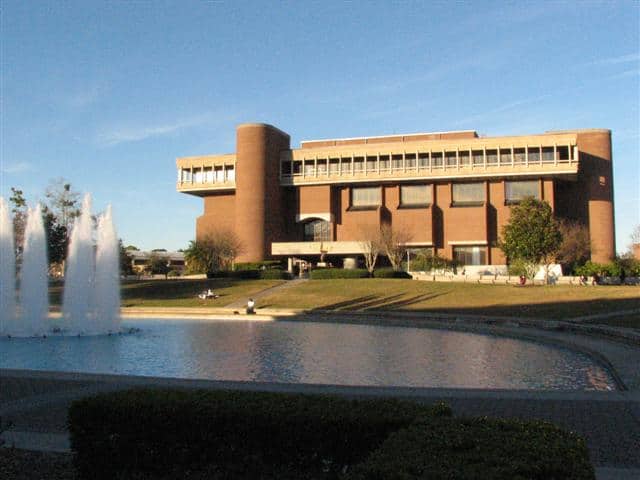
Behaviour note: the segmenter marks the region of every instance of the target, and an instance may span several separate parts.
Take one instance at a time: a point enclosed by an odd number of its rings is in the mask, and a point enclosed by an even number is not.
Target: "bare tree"
[[[632,245],[639,244],[640,244],[640,224],[636,225],[633,231],[630,236],[632,243]]]
[[[189,271],[193,273],[206,273],[221,270],[231,270],[234,260],[242,251],[242,245],[236,234],[232,231],[228,230],[217,230],[210,233],[203,238],[195,241],[191,241],[189,246],[185,251],[185,257]]]
[[[358,243],[363,253],[365,264],[370,276],[372,276],[376,266],[377,259],[382,250],[381,234],[380,229],[376,226],[372,226],[361,229],[361,235],[363,239]]]
[[[577,222],[566,220],[559,221],[559,228],[562,235],[562,241],[555,255],[557,262],[573,269],[583,264],[590,258],[591,250],[591,245],[589,232],[586,226]]]
[[[394,229],[390,224],[383,224],[380,230],[381,245],[384,252],[387,256],[391,264],[394,271],[401,271],[401,263],[406,253],[408,247],[407,244],[410,240],[411,236],[405,228]]]

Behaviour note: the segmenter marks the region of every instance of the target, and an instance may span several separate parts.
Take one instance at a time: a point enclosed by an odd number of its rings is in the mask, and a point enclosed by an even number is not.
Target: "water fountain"
[[[5,199],[0,199],[0,335],[28,337],[54,334],[67,335],[91,335],[120,332],[119,261],[118,240],[112,220],[111,207],[107,208],[105,214],[99,217],[96,233],[97,244],[94,249],[93,222],[91,215],[91,198],[87,194],[83,201],[81,213],[72,230],[67,259],[67,272],[65,278],[62,316],[60,321],[50,320],[48,316],[48,290],[46,240],[40,204],[29,210],[25,234],[20,279],[20,288],[16,290],[15,271],[15,255],[12,220]]]
[[[4,199],[0,197],[0,335],[5,335],[16,329],[16,302],[15,279],[15,256],[13,232],[13,224],[9,213],[9,209]]]

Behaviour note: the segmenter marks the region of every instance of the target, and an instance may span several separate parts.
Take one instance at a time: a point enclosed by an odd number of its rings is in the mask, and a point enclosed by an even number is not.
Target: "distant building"
[[[632,245],[632,252],[635,259],[640,260],[640,243],[638,243]]]
[[[445,257],[456,258],[467,265],[502,265],[507,261],[497,244],[501,229],[509,220],[510,206],[528,195],[548,202],[557,217],[575,220],[587,226],[590,232],[593,261],[606,262],[615,255],[611,131],[601,129],[557,131],[525,136],[479,137],[475,131],[462,131],[305,141],[296,149],[291,149],[289,135],[273,126],[262,124],[242,124],[237,127],[237,153],[177,158],[177,191],[202,197],[205,211],[196,221],[196,238],[201,239],[219,229],[235,232],[245,248],[238,261],[243,262],[285,257],[318,261],[321,255],[338,260],[352,259],[362,253],[361,243],[366,230],[386,223],[409,234],[411,247],[429,249]]]
[[[166,260],[170,270],[174,270],[183,273],[185,266],[184,252],[151,251],[146,251],[128,250],[127,253],[131,260],[131,264],[133,269],[136,274],[141,274],[145,272],[150,263],[150,260],[153,255],[157,256]]]

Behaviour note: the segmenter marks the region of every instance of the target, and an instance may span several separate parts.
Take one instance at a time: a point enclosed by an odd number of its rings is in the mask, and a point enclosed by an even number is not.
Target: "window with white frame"
[[[452,187],[452,203],[454,206],[475,205],[480,205],[484,203],[485,199],[485,184],[482,182],[477,182],[475,183],[455,183]]]
[[[431,185],[400,185],[400,207],[406,207],[427,206],[432,203],[432,189]]]
[[[355,187],[351,189],[351,208],[373,208],[381,205],[381,187]]]
[[[527,197],[533,197],[540,200],[540,186],[538,180],[527,180],[525,181],[505,181],[505,199],[506,203],[517,203]]]
[[[482,246],[453,246],[453,256],[459,265],[465,266],[474,265],[486,265],[486,247]]]

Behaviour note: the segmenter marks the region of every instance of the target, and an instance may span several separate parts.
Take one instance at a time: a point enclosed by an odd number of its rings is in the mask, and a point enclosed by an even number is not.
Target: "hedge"
[[[451,415],[450,409],[444,404],[429,406],[391,399],[357,400],[330,396],[231,391],[179,390],[142,389],[104,394],[76,401],[70,406],[68,421],[72,447],[79,473],[88,477],[113,478],[126,472],[138,472],[157,475],[202,469],[212,465],[231,474],[241,467],[247,475],[284,467],[302,472],[332,470],[335,477],[344,467],[361,461],[393,432],[419,419]]]
[[[406,272],[402,271],[395,271],[391,268],[382,268],[374,270],[374,278],[395,278],[410,279],[413,277]]]
[[[282,262],[277,260],[273,261],[250,262],[238,263],[234,265],[234,271],[249,270],[260,270],[264,267],[266,269],[282,269]]]
[[[468,419],[451,418],[447,419],[431,419],[425,422],[416,422],[411,426],[391,434],[385,442],[363,462],[353,468],[346,476],[346,480],[383,479],[478,479],[538,479],[595,480],[595,475],[584,440],[576,434],[567,432],[549,423],[538,421],[503,420],[482,418]]]
[[[310,271],[310,279],[318,280],[325,279],[345,279],[364,278],[368,278],[370,273],[365,269],[352,269],[330,268],[323,268],[321,269],[314,269]]]
[[[218,278],[231,278],[244,280],[257,279],[288,279],[291,277],[289,273],[285,271],[277,269],[267,269],[263,270],[249,270],[227,271],[216,271],[207,273],[207,279]]]

